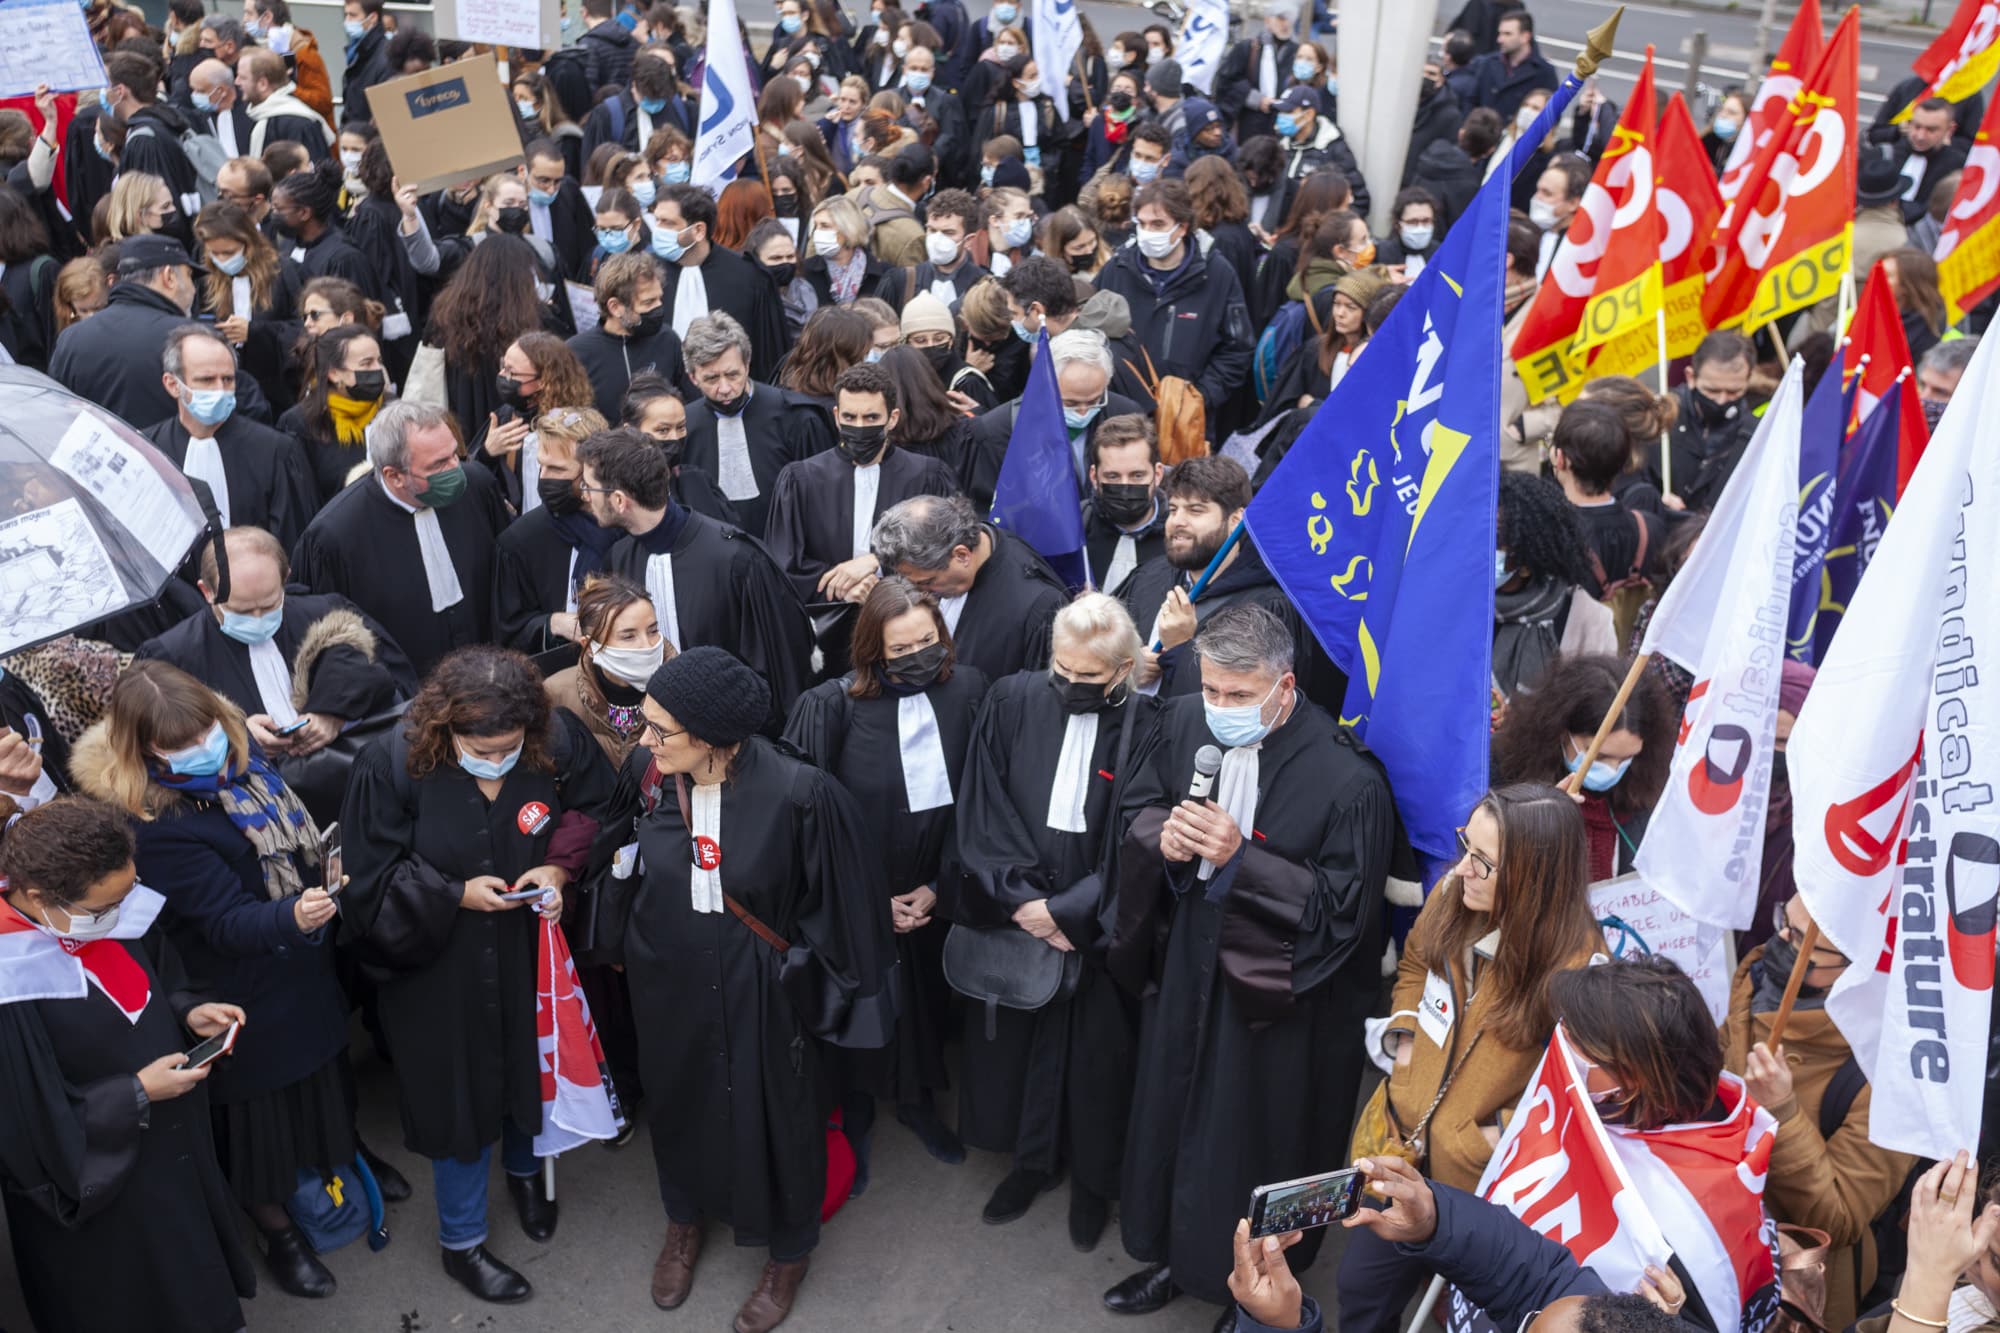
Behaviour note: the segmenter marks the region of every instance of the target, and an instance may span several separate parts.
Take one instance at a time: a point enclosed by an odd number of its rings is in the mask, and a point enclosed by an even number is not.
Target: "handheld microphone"
[[[1188,788],[1188,798],[1198,802],[1208,799],[1223,760],[1222,750],[1213,745],[1203,745],[1196,753],[1194,759],[1194,772]]]

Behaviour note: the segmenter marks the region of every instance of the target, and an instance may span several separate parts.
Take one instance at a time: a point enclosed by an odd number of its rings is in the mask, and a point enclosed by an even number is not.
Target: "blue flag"
[[[1842,388],[1842,370],[1837,360],[1827,367],[1804,409],[1801,423],[1798,520],[1787,631],[1787,654],[1792,659],[1810,664],[1815,661],[1814,624],[1820,604],[1821,574],[1837,500],[1836,478],[1850,399]]]
[[[1456,857],[1455,831],[1487,790],[1498,461],[1503,269],[1512,178],[1581,87],[1572,74],[1521,138],[1512,161],[1490,177],[1356,362],[1251,503],[1244,523],[1277,580],[1350,682],[1341,715],[1385,764],[1400,813],[1415,848],[1434,861]]]
[[[1034,358],[995,485],[991,516],[994,523],[1022,538],[1048,562],[1074,593],[1089,584],[1084,533],[1074,458],[1048,343],[1046,328],[1039,334]]]
[[[1899,438],[1903,396],[1915,390],[1907,377],[1880,399],[1852,436],[1843,453],[1836,488],[1837,499],[1819,584],[1818,613],[1814,629],[1816,660],[1822,660],[1893,513],[1897,497]]]

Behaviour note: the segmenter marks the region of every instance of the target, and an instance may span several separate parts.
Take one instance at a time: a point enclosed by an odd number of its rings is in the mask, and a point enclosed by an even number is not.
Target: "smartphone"
[[[1259,1186],[1253,1190],[1249,1210],[1250,1234],[1254,1238],[1331,1225],[1355,1214],[1365,1182],[1358,1168],[1348,1168],[1279,1183]]]
[[[530,885],[521,889],[502,893],[497,896],[503,901],[510,902],[519,902],[536,900],[540,898],[546,890],[543,886],[535,885]]]
[[[323,872],[323,886],[329,897],[336,896],[345,888],[339,823],[335,821],[321,833],[319,841],[320,862]]]
[[[230,1053],[240,1029],[240,1023],[232,1022],[224,1032],[204,1041],[187,1051],[183,1069],[201,1068],[223,1055]]]
[[[275,734],[279,736],[286,736],[296,733],[306,725],[310,719],[309,715],[301,715],[291,723],[276,729]]]

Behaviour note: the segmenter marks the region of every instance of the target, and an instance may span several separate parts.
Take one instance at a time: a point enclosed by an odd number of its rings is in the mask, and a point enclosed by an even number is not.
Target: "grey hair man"
[[[834,446],[834,437],[825,413],[806,397],[752,379],[753,342],[741,321],[719,309],[690,322],[680,348],[689,378],[702,397],[688,407],[685,463],[703,470],[716,481],[735,509],[742,526],[754,536],[765,536],[771,496],[779,473],[789,463],[814,456]]]
[[[884,511],[871,533],[870,546],[882,568],[937,596],[953,635],[957,660],[973,664],[996,680],[1023,669],[1038,670],[1048,663],[1050,630],[1055,612],[1068,600],[1068,591],[1053,570],[1024,541],[982,518],[965,497],[914,496]]]
[[[1967,336],[1937,343],[1922,356],[1917,369],[1917,387],[1925,419],[1930,429],[1935,430],[1946,406],[1950,401],[1980,341],[1979,336]]]
[[[454,420],[444,408],[400,400],[381,409],[366,430],[369,470],[328,501],[301,536],[293,557],[295,579],[316,592],[339,593],[383,625],[405,649],[420,676],[456,647],[494,641],[491,591],[494,583],[496,539],[510,518],[498,484],[484,465],[465,466]],[[421,585],[411,574],[423,570]]]

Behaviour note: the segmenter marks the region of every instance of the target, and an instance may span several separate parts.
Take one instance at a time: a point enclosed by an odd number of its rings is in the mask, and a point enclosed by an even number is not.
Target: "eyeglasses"
[[[1786,903],[1780,902],[1774,906],[1771,919],[1773,934],[1796,948],[1801,938],[1801,930],[1792,924],[1786,912]],[[1816,944],[1810,955],[1809,968],[1841,968],[1849,965],[1852,961],[1843,953],[1820,944]],[[1832,954],[1831,959],[1825,958],[1826,954]]]
[[[1497,864],[1470,846],[1465,826],[1455,830],[1457,841],[1462,853],[1462,858],[1469,858],[1479,869],[1479,873],[1476,877],[1482,879],[1492,879],[1497,873]]]
[[[588,486],[577,480],[573,484],[575,490],[582,493],[599,493],[608,495],[615,492],[617,488],[598,486]]]
[[[649,746],[663,743],[669,739],[687,734],[686,729],[670,732],[650,720],[645,720],[642,725],[640,736],[641,743]]]

